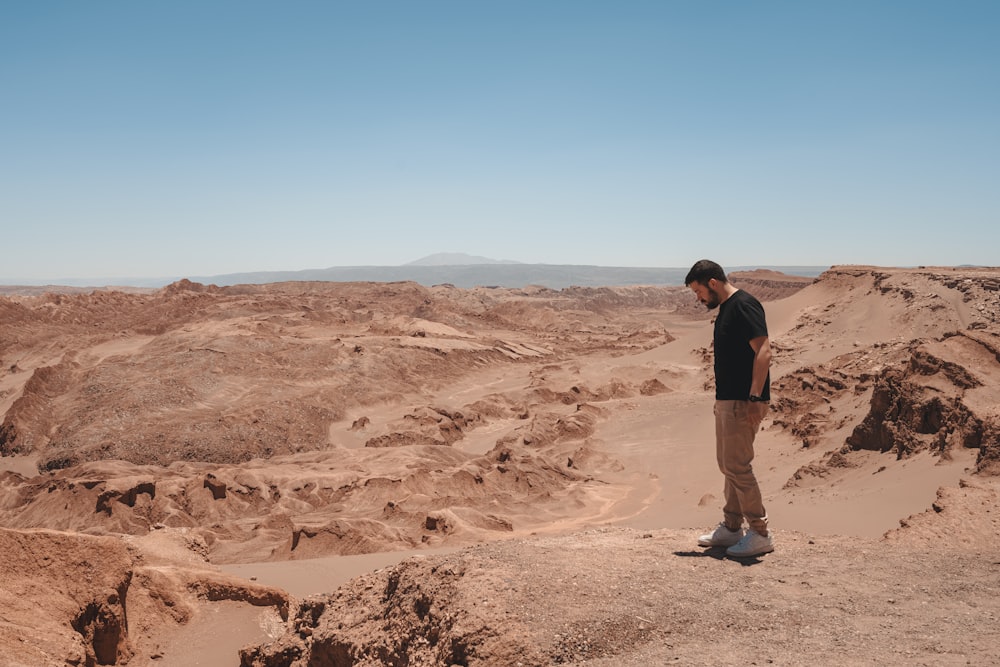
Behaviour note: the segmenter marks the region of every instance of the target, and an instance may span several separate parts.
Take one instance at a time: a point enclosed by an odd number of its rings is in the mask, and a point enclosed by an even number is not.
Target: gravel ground
[[[995,629],[1000,618],[1000,556],[945,549],[933,552],[871,540],[778,532],[776,552],[744,562],[726,558],[721,550],[695,547],[696,531],[636,531],[609,527],[564,536],[514,540],[470,548],[447,556],[419,557],[357,579],[331,595],[308,598],[288,634],[273,645],[244,653],[244,665],[572,665],[634,667],[656,664],[713,665],[887,665],[998,665]]]

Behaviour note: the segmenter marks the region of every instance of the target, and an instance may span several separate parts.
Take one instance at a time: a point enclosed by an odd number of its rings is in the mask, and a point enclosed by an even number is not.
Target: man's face
[[[721,302],[718,294],[714,288],[715,279],[710,279],[706,286],[697,281],[693,281],[690,285],[691,289],[700,302],[709,310],[717,308]]]

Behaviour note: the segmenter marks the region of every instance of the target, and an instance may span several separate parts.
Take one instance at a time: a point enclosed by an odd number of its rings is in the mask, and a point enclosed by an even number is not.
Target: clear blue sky
[[[403,264],[433,253],[456,252],[533,263],[684,267],[705,256],[727,265],[931,264],[1000,263],[1000,2],[898,0],[764,1],[619,0],[221,1],[37,1],[0,4],[0,282],[129,276],[215,275],[228,272]]]

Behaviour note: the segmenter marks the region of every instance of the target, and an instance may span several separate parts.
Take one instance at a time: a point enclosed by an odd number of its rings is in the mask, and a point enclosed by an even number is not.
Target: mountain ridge
[[[411,281],[428,287],[440,284],[449,284],[462,288],[485,287],[521,288],[532,285],[550,288],[649,285],[681,286],[689,267],[630,267],[576,264],[523,263],[511,260],[499,260],[462,253],[435,253],[402,265],[360,265],[281,271],[253,271],[206,275],[179,275],[168,277],[110,277],[102,279],[82,279],[68,278],[46,281],[20,281],[13,279],[0,279],[0,293],[38,293],[42,291],[64,291],[56,288],[73,287],[73,291],[114,288],[158,289],[182,279],[223,287],[239,284],[263,284],[294,281],[368,282],[390,282]],[[765,269],[776,270],[787,275],[817,277],[831,266],[742,265],[725,267],[731,272]]]

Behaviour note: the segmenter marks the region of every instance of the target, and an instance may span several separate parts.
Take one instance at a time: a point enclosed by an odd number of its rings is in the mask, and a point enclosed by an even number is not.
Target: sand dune
[[[958,595],[940,577],[977,577],[983,595],[975,599],[981,618],[995,617],[997,525],[996,506],[1000,452],[1000,272],[995,269],[835,267],[814,281],[768,273],[734,274],[735,283],[765,299],[774,350],[772,411],[759,437],[757,467],[779,549],[749,569],[715,558],[694,559],[693,535],[719,519],[721,482],[712,451],[710,317],[684,287],[465,289],[407,283],[296,283],[220,288],[183,281],[151,294],[116,292],[0,297],[0,410],[0,540],[25,556],[3,566],[4,606],[0,649],[10,645],[11,664],[241,664],[236,650],[246,643],[242,664],[514,664],[657,664],[675,659],[693,665],[715,621],[694,612],[699,586],[767,587],[804,577],[812,588],[774,597],[774,616],[800,633],[755,634],[777,662],[787,662],[804,635],[806,651],[845,650],[843,664],[864,664],[874,637],[850,626],[858,642],[847,651],[830,632],[806,633],[804,627],[847,628],[833,601],[807,613],[802,600],[820,595],[894,618],[892,639],[877,655],[889,662],[920,655],[977,661],[990,653],[985,641],[912,641],[913,633],[932,634],[916,593],[899,593],[905,578],[924,578],[935,596]],[[880,552],[907,564],[899,572],[869,564],[874,588],[894,589],[902,607],[837,586]],[[570,582],[576,575],[623,589],[619,607]],[[212,641],[211,627],[241,628],[228,643]],[[739,618],[739,608],[718,603],[718,618]],[[376,642],[373,617],[394,618]],[[542,587],[527,574],[543,574],[564,584]],[[681,602],[669,608],[648,598],[673,595]],[[736,664],[736,646],[715,664]],[[677,618],[701,618],[685,633]],[[348,578],[378,566],[385,570],[348,582]],[[49,630],[33,630],[43,608]],[[948,598],[949,614],[963,613],[957,599]],[[634,582],[659,581],[645,594]],[[98,566],[100,579],[80,578]],[[747,636],[724,631],[734,644]]]

